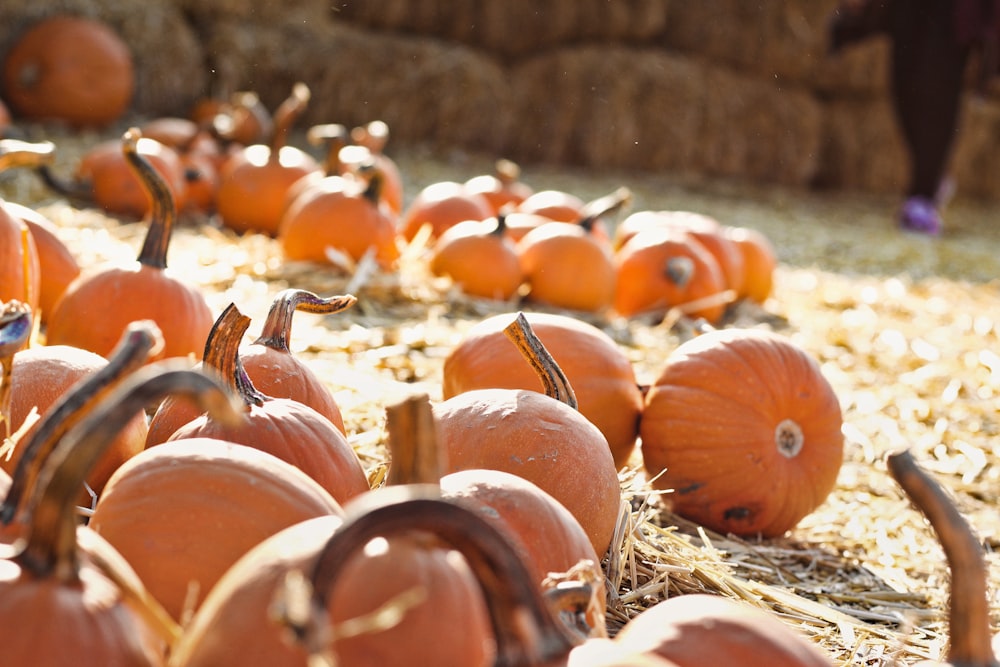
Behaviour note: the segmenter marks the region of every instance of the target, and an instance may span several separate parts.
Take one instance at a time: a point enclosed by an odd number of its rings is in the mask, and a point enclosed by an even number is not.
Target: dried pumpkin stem
[[[593,200],[585,204],[582,217],[577,223],[589,231],[597,221],[606,216],[618,213],[630,205],[632,200],[632,192],[626,187],[622,187],[611,193]]]
[[[50,142],[29,142],[12,139],[0,139],[0,171],[20,167],[38,168],[51,165],[54,161],[55,145]]]
[[[388,441],[390,464],[386,484],[394,486],[404,484],[439,484],[445,468],[444,451],[439,445],[435,420],[429,398],[426,394],[417,394],[386,408]]]
[[[277,295],[271,305],[260,336],[252,342],[283,352],[290,352],[289,343],[293,316],[296,310],[319,314],[333,314],[341,312],[353,306],[358,300],[352,295],[340,295],[324,298],[306,290],[291,288],[282,291]]]
[[[376,537],[392,537],[417,531],[430,533],[448,547],[460,551],[481,585],[494,630],[497,654],[495,665],[517,665],[540,664],[566,656],[581,640],[566,629],[540,597],[528,571],[505,536],[473,511],[456,502],[441,498],[435,485],[405,485],[386,488],[362,498],[352,504],[344,523],[328,541],[315,562],[310,578],[314,611],[321,618],[325,617],[328,593],[340,575],[351,554]],[[312,628],[328,627],[328,623],[311,623]]]
[[[956,667],[995,667],[999,664],[991,648],[990,613],[987,597],[987,573],[980,543],[968,523],[944,491],[915,461],[908,450],[891,453],[887,458],[888,467],[893,477],[916,507],[924,514],[935,532],[945,554],[951,575],[951,590],[949,614],[950,637],[949,641],[948,662]]]
[[[22,552],[18,556],[19,563],[39,577],[54,575],[66,581],[74,580],[78,570],[76,499],[81,486],[95,464],[123,426],[145,407],[173,394],[183,394],[217,419],[224,421],[241,419],[241,414],[233,404],[232,395],[210,375],[188,368],[186,361],[171,360],[145,366],[124,380],[61,439],[45,462],[32,493],[27,539]]]
[[[311,92],[308,86],[301,82],[297,82],[293,87],[290,96],[279,106],[274,115],[274,131],[270,145],[271,153],[269,158],[273,161],[278,160],[281,149],[286,146],[291,128],[305,110],[311,96]]]
[[[525,360],[533,367],[543,386],[543,391],[546,395],[562,402],[575,409],[578,407],[576,396],[566,376],[553,357],[534,332],[524,314],[520,311],[514,320],[503,330],[508,339],[515,344]]]
[[[342,162],[340,157],[341,149],[350,143],[350,135],[345,126],[336,122],[311,126],[307,131],[306,138],[311,145],[327,147],[324,163],[324,174],[329,175],[336,175],[341,172]]]
[[[250,318],[240,312],[234,304],[230,304],[220,315],[215,322],[208,336],[203,357],[203,366],[215,369],[229,388],[241,398],[246,406],[261,406],[269,398],[254,386],[244,368],[239,356],[239,350],[242,339],[250,324]]]
[[[148,230],[137,260],[146,267],[166,268],[167,264],[166,258],[171,236],[177,217],[175,199],[164,178],[138,150],[138,143],[142,136],[139,128],[131,128],[124,133],[122,140],[122,149],[126,162],[139,179],[151,199],[151,206]]]
[[[31,310],[27,304],[16,300],[12,300],[3,304],[0,314],[0,420],[4,425],[3,443],[11,436],[11,387],[14,355],[26,345],[31,335],[33,325]]]
[[[82,380],[59,398],[43,415],[30,439],[25,442],[21,455],[15,468],[10,488],[0,508],[0,521],[8,525],[16,515],[26,495],[33,486],[41,468],[49,455],[64,434],[82,419],[92,407],[106,396],[125,376],[141,367],[163,347],[163,339],[159,329],[153,321],[136,321],[127,327],[116,347],[109,356],[107,364]]]

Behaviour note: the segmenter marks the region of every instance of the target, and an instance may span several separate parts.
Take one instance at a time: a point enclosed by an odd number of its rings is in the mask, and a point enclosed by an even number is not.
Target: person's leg
[[[892,43],[892,72],[890,89],[895,110],[910,159],[909,181],[906,191],[908,200],[901,213],[901,224],[920,231],[937,232],[940,228],[940,221],[935,208],[935,199],[944,178],[952,148],[957,137],[965,68],[970,47],[959,40],[955,27],[954,4],[949,0],[908,0],[894,3],[890,24]]]

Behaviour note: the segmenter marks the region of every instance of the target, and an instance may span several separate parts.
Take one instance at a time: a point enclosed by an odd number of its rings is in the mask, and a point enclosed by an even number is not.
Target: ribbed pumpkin
[[[291,399],[269,397],[257,390],[243,369],[239,354],[239,345],[250,321],[231,304],[220,316],[210,336],[203,365],[216,371],[231,391],[241,398],[244,405],[244,419],[237,424],[221,422],[203,414],[196,417],[173,432],[168,441],[198,438],[211,438],[246,445],[271,454],[297,467],[319,483],[334,499],[341,503],[369,490],[367,478],[357,455],[343,434],[328,419],[304,404]],[[169,411],[172,404],[165,401],[157,412],[161,417]]]
[[[554,313],[526,312],[524,316],[566,376],[576,395],[579,411],[600,429],[607,439],[617,468],[626,465],[635,447],[643,398],[631,361],[613,339],[597,326],[566,315]],[[447,399],[465,391],[490,387],[513,389],[539,389],[540,385],[536,372],[523,361],[520,353],[503,332],[517,314],[505,313],[486,318],[468,330],[445,358],[442,371],[442,396]]]
[[[587,533],[596,553],[603,556],[610,544],[620,507],[621,496],[616,467],[607,440],[599,430],[577,410],[572,388],[551,356],[532,331],[526,318],[518,317],[504,330],[524,354],[525,362],[537,368],[543,391],[491,388],[466,391],[434,405],[434,413],[449,472],[478,468],[502,470],[528,479],[562,503],[576,518]]]
[[[165,342],[161,357],[201,357],[213,317],[204,295],[198,289],[175,276],[167,267],[166,261],[170,238],[176,219],[176,208],[169,189],[156,171],[138,151],[139,131],[133,127],[123,135],[122,149],[129,163],[140,177],[152,198],[153,205],[146,237],[136,262],[126,266],[105,268],[83,273],[68,287],[50,315],[46,331],[48,344],[72,345],[106,356],[111,351],[130,322],[142,319],[152,319],[161,330]]]
[[[21,219],[8,211],[5,203],[0,199],[0,302],[17,300],[29,306],[33,312],[38,309],[40,289],[40,270],[39,257],[36,245],[28,227]]]
[[[470,296],[505,301],[515,296],[523,281],[523,275],[515,244],[506,236],[505,215],[501,213],[495,217],[484,220],[469,220],[460,222],[444,231],[430,249],[429,268],[434,275],[449,277],[462,292]]]
[[[38,254],[39,270],[38,316],[43,324],[47,322],[49,314],[70,283],[78,277],[81,272],[81,268],[74,254],[60,238],[57,226],[43,214],[27,206],[6,201],[4,205],[8,213],[21,220],[27,225]]]
[[[781,335],[757,329],[721,329],[701,334],[679,346],[667,358],[660,374],[649,389],[639,425],[644,465],[657,487],[673,491],[665,497],[676,513],[724,534],[780,536],[817,508],[834,488],[843,457],[842,415],[837,396],[812,356]]]

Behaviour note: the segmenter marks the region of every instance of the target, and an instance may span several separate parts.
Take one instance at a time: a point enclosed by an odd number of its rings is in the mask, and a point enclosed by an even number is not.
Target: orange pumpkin
[[[482,194],[489,202],[496,216],[506,207],[512,206],[516,207],[534,193],[533,188],[521,180],[521,171],[518,164],[508,159],[499,159],[494,164],[494,173],[477,175],[467,180],[464,184],[467,191]]]
[[[164,340],[163,357],[201,357],[213,319],[210,308],[200,290],[175,277],[167,268],[166,258],[171,233],[176,220],[176,209],[169,189],[158,173],[138,151],[139,133],[134,127],[123,135],[122,150],[150,194],[153,204],[146,237],[136,262],[129,266],[105,268],[82,274],[67,288],[50,315],[46,333],[48,344],[73,345],[106,356],[113,348],[130,322],[142,319],[152,319],[162,331]]]
[[[327,419],[308,406],[291,399],[271,398],[258,391],[244,371],[239,356],[239,344],[251,321],[231,304],[220,316],[209,337],[203,365],[216,371],[234,394],[240,397],[244,405],[244,419],[237,423],[220,422],[204,414],[181,426],[167,440],[210,438],[246,445],[269,453],[297,467],[319,483],[332,497],[340,503],[369,490],[367,478],[357,455],[344,435]],[[169,413],[171,404],[165,401],[156,412],[162,417]]]
[[[4,451],[7,447],[6,440],[14,435],[15,431],[12,427],[11,411],[13,362],[15,356],[29,341],[32,333],[33,317],[30,307],[26,304],[16,300],[0,303],[0,420],[4,428],[0,432],[4,439]]]
[[[384,181],[381,193],[382,199],[397,217],[403,209],[404,193],[403,177],[397,164],[383,152],[389,137],[389,127],[384,121],[376,120],[350,130],[350,138],[354,143],[341,148],[338,158],[344,171],[354,171],[371,161],[383,175]]]
[[[483,298],[505,301],[515,296],[523,281],[523,275],[516,248],[506,234],[505,215],[501,213],[493,218],[460,222],[444,231],[431,248],[429,262],[429,268],[434,275],[449,277],[464,294]]]
[[[692,317],[703,318],[713,325],[723,318],[728,297],[726,293],[725,278],[715,257],[696,239],[682,230],[670,227],[649,228],[636,234],[623,245],[616,255],[616,277],[613,310],[624,317],[647,315],[662,317],[673,309]]]
[[[267,142],[274,133],[274,119],[255,91],[237,91],[225,99],[214,97],[203,98],[197,101],[189,114],[191,119],[200,126],[208,127],[221,142],[233,146],[247,146]]]
[[[254,144],[239,150],[227,160],[220,173],[216,201],[217,211],[224,225],[237,232],[259,232],[273,236],[277,234],[286,203],[289,188],[300,178],[321,169],[317,161],[305,151],[288,144],[288,135],[294,123],[306,108],[310,95],[309,87],[297,82],[289,96],[275,113],[275,128],[269,144]]]
[[[43,324],[47,322],[49,314],[70,283],[78,277],[81,272],[81,268],[74,254],[60,238],[57,226],[45,216],[37,211],[24,205],[7,202],[4,205],[8,213],[24,222],[27,226],[38,255],[39,270],[38,317]]]
[[[526,318],[520,315],[505,330],[524,355],[525,362],[536,368],[545,391],[491,388],[465,391],[434,405],[434,413],[449,472],[478,468],[506,471],[529,480],[558,500],[574,515],[588,535],[596,553],[603,556],[610,544],[620,508],[620,491],[616,467],[607,440],[597,427],[577,410],[572,388],[550,354],[534,334]]]
[[[775,249],[765,234],[756,229],[744,227],[724,227],[724,235],[736,244],[743,257],[744,273],[744,284],[737,294],[762,305],[772,293],[774,288],[774,276],[777,265],[777,258]]]
[[[4,98],[19,116],[36,121],[61,121],[75,127],[104,127],[118,120],[131,104],[135,82],[135,73],[130,49],[114,29],[99,20],[84,17],[57,14],[37,21],[16,39],[8,52],[3,65]]]
[[[483,195],[467,191],[461,183],[453,181],[440,181],[431,184],[420,190],[403,212],[399,221],[399,232],[405,241],[411,242],[425,224],[430,225],[430,240],[437,239],[447,228],[467,220],[485,220],[493,216],[492,207]]]
[[[38,309],[40,292],[40,263],[37,247],[28,227],[19,217],[9,211],[5,202],[0,199],[0,303],[16,299],[26,304],[33,312]]]
[[[516,210],[523,213],[531,213],[543,216],[551,220],[565,222],[576,222],[584,217],[586,203],[580,196],[561,190],[547,189],[534,192],[519,203]]]
[[[289,204],[281,216],[277,229],[278,241],[285,259],[296,261],[309,261],[329,264],[328,249],[340,252],[354,262],[358,262],[369,253],[384,270],[392,269],[400,255],[397,243],[395,216],[381,198],[384,175],[374,166],[361,178],[350,176],[327,176],[305,187]]]
[[[648,391],[640,422],[643,463],[658,488],[673,490],[665,497],[675,512],[722,534],[781,536],[822,503],[834,487],[843,457],[842,416],[837,396],[812,357],[781,335],[754,329],[725,329],[706,332],[680,345],[668,357],[661,372]]]
[[[613,339],[597,326],[563,314],[528,312],[523,315],[566,376],[576,395],[580,412],[599,428],[607,439],[617,468],[625,466],[635,448],[643,399],[631,361]],[[465,391],[490,387],[513,389],[535,389],[540,387],[537,374],[521,360],[520,352],[512,345],[503,332],[515,314],[505,313],[486,318],[467,331],[445,358],[442,371],[442,394],[445,400]]]

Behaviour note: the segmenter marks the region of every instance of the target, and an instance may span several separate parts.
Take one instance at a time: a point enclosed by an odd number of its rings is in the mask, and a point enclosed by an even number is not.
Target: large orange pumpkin
[[[37,22],[15,40],[6,57],[3,68],[4,97],[17,115],[36,121],[61,121],[76,127],[107,126],[120,118],[131,104],[135,81],[134,66],[129,48],[115,30],[101,21],[80,16],[54,15]]]
[[[563,314],[528,312],[523,315],[565,374],[575,392],[580,412],[599,428],[608,440],[616,465],[619,469],[627,463],[636,443],[643,398],[631,361],[613,339],[597,326]],[[486,318],[469,329],[445,359],[442,371],[442,394],[445,400],[465,391],[490,387],[513,389],[539,389],[540,385],[536,372],[522,361],[520,352],[512,345],[503,332],[516,314],[506,313]]]
[[[817,508],[834,488],[843,457],[842,416],[838,398],[814,359],[785,337],[764,330],[722,329],[704,333],[683,343],[669,355],[660,374],[649,389],[640,421],[643,463],[657,487],[673,491],[664,497],[678,514],[724,534],[779,536],[795,526],[802,518]]]

